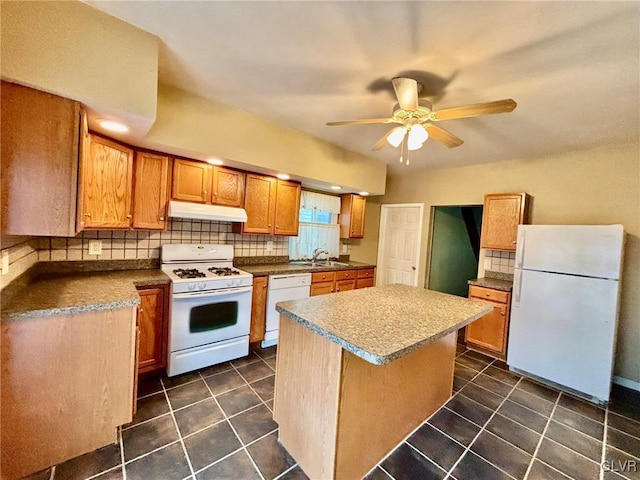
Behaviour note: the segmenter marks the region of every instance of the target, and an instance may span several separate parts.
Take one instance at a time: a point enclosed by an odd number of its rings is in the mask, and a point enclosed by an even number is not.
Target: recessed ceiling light
[[[277,178],[284,180],[289,180],[290,178],[291,177],[287,174],[281,173],[282,174],[277,174]]]
[[[120,122],[109,120],[98,120],[99,125],[103,128],[107,130],[119,133],[129,132],[129,127]]]
[[[368,196],[369,194],[369,192],[365,191],[361,191],[363,192],[359,192],[359,195],[364,196]]]
[[[216,158],[210,158],[206,160],[207,162],[208,163],[214,165],[222,165],[224,164],[223,160]]]
[[[342,187],[337,185],[333,185],[329,187],[331,188],[329,189],[336,190],[341,190]]]

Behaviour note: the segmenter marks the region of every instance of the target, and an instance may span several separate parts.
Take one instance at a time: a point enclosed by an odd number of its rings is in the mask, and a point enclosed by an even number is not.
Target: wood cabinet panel
[[[83,152],[80,173],[82,194],[81,198],[82,228],[106,228],[110,229],[127,228],[131,227],[131,195],[133,163],[133,150],[110,140],[89,133],[87,151]]]
[[[1,148],[1,221],[3,234],[16,235],[76,236],[76,202],[78,178],[78,166],[80,151],[80,128],[87,123],[79,103],[74,101],[26,87],[2,81],[0,128]]]
[[[313,283],[329,281],[334,282],[336,273],[334,271],[330,271],[328,272],[318,272],[312,273],[312,285]]]
[[[212,166],[203,162],[199,162],[190,160],[176,158],[173,162],[173,173],[171,198],[176,200],[199,203],[211,203],[211,184]]]
[[[519,193],[515,194],[485,194],[483,213],[481,237],[481,247],[488,249],[508,251],[515,251],[516,247],[517,231],[518,224],[525,224],[529,223],[529,214],[530,196],[524,193]]]
[[[236,207],[241,207],[244,202],[245,180],[245,176],[244,172],[216,166],[213,170],[212,199],[212,203],[222,205]]]
[[[357,278],[358,274],[358,270],[339,270],[335,272],[335,280],[337,281],[344,280],[348,280]]]
[[[336,280],[335,285],[335,289],[336,293],[350,290],[354,290],[356,287],[356,278],[349,280]]]
[[[164,285],[151,287],[139,287],[138,292],[141,302],[138,311],[138,325],[140,330],[138,366],[138,373],[143,373],[154,370],[165,368],[167,364],[168,332],[168,288]]]
[[[113,309],[2,322],[1,327],[1,362],[0,421],[2,478],[12,479],[19,478],[117,441],[117,427],[131,421],[135,363],[135,307]]]
[[[363,238],[364,234],[364,224],[365,216],[366,198],[362,196],[354,194],[341,195],[341,209],[339,218],[340,222],[340,238]]]
[[[146,152],[136,152],[134,163],[133,208],[133,228],[151,230],[166,230],[166,214],[168,195],[169,167],[170,161],[168,156],[154,154]]]
[[[465,331],[465,341],[468,347],[503,360],[506,359],[508,333],[509,315],[510,294],[506,292],[482,287],[470,286],[469,293],[469,298],[473,298],[489,302],[493,305],[493,311],[466,326]]]
[[[356,282],[356,289],[365,288],[374,286],[374,278],[358,278]]]
[[[277,184],[276,206],[275,213],[275,227],[274,234],[278,235],[297,236],[298,232],[300,209],[301,184],[297,183],[278,179]]]
[[[313,283],[311,285],[310,296],[315,296],[328,294],[334,292],[334,281],[327,281],[323,282]]]
[[[266,311],[267,293],[268,277],[254,277],[253,282],[252,307],[251,316],[251,323],[249,339],[250,343],[263,341],[266,328]]]
[[[372,268],[368,269],[361,269],[357,270],[357,277],[358,279],[369,278],[374,278],[375,268]]]
[[[266,234],[273,234],[275,212],[276,190],[277,189],[276,178],[251,174],[246,174],[245,198],[244,207],[247,213],[248,218],[246,222],[238,225],[240,229],[241,233]]]

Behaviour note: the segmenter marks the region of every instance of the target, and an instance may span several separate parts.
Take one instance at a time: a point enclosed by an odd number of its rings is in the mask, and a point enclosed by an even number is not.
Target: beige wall
[[[329,183],[336,183],[344,187],[380,194],[384,193],[386,177],[386,163],[338,147],[299,131],[278,125],[251,114],[174,88],[161,86],[159,90],[157,119],[146,139],[151,146],[168,146],[174,153],[184,151],[187,156],[191,151],[241,162],[240,167],[254,166],[265,169]]]
[[[155,119],[158,76],[158,39],[154,36],[78,1],[5,1],[1,7],[1,73],[3,78],[79,101],[95,110],[119,117],[145,134]]]
[[[386,194],[380,203],[400,203],[419,202],[425,204],[425,212],[419,285],[424,283],[429,245],[431,206],[481,204],[485,193],[526,192],[533,196],[532,224],[623,224],[627,234],[622,285],[622,293],[615,374],[640,383],[640,148],[638,143],[624,146],[602,147],[553,155],[533,160],[521,160],[480,165],[454,169],[430,170],[389,178]],[[365,239],[351,247],[351,259],[364,261],[376,261],[377,233],[379,226],[379,207],[368,213]]]

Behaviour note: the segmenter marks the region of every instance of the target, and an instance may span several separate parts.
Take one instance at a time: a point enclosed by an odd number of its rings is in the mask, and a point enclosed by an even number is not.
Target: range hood
[[[186,202],[174,201],[169,201],[168,217],[207,220],[234,222],[247,222],[247,214],[245,210],[240,208],[216,205],[210,205]]]

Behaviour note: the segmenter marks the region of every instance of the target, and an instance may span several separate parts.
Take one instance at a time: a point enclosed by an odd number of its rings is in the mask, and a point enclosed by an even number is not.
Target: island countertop
[[[300,300],[281,302],[276,305],[277,311],[312,330],[372,364],[383,365],[402,357],[433,341],[454,331],[491,312],[493,307],[488,303],[400,284],[393,284],[307,298]]]

